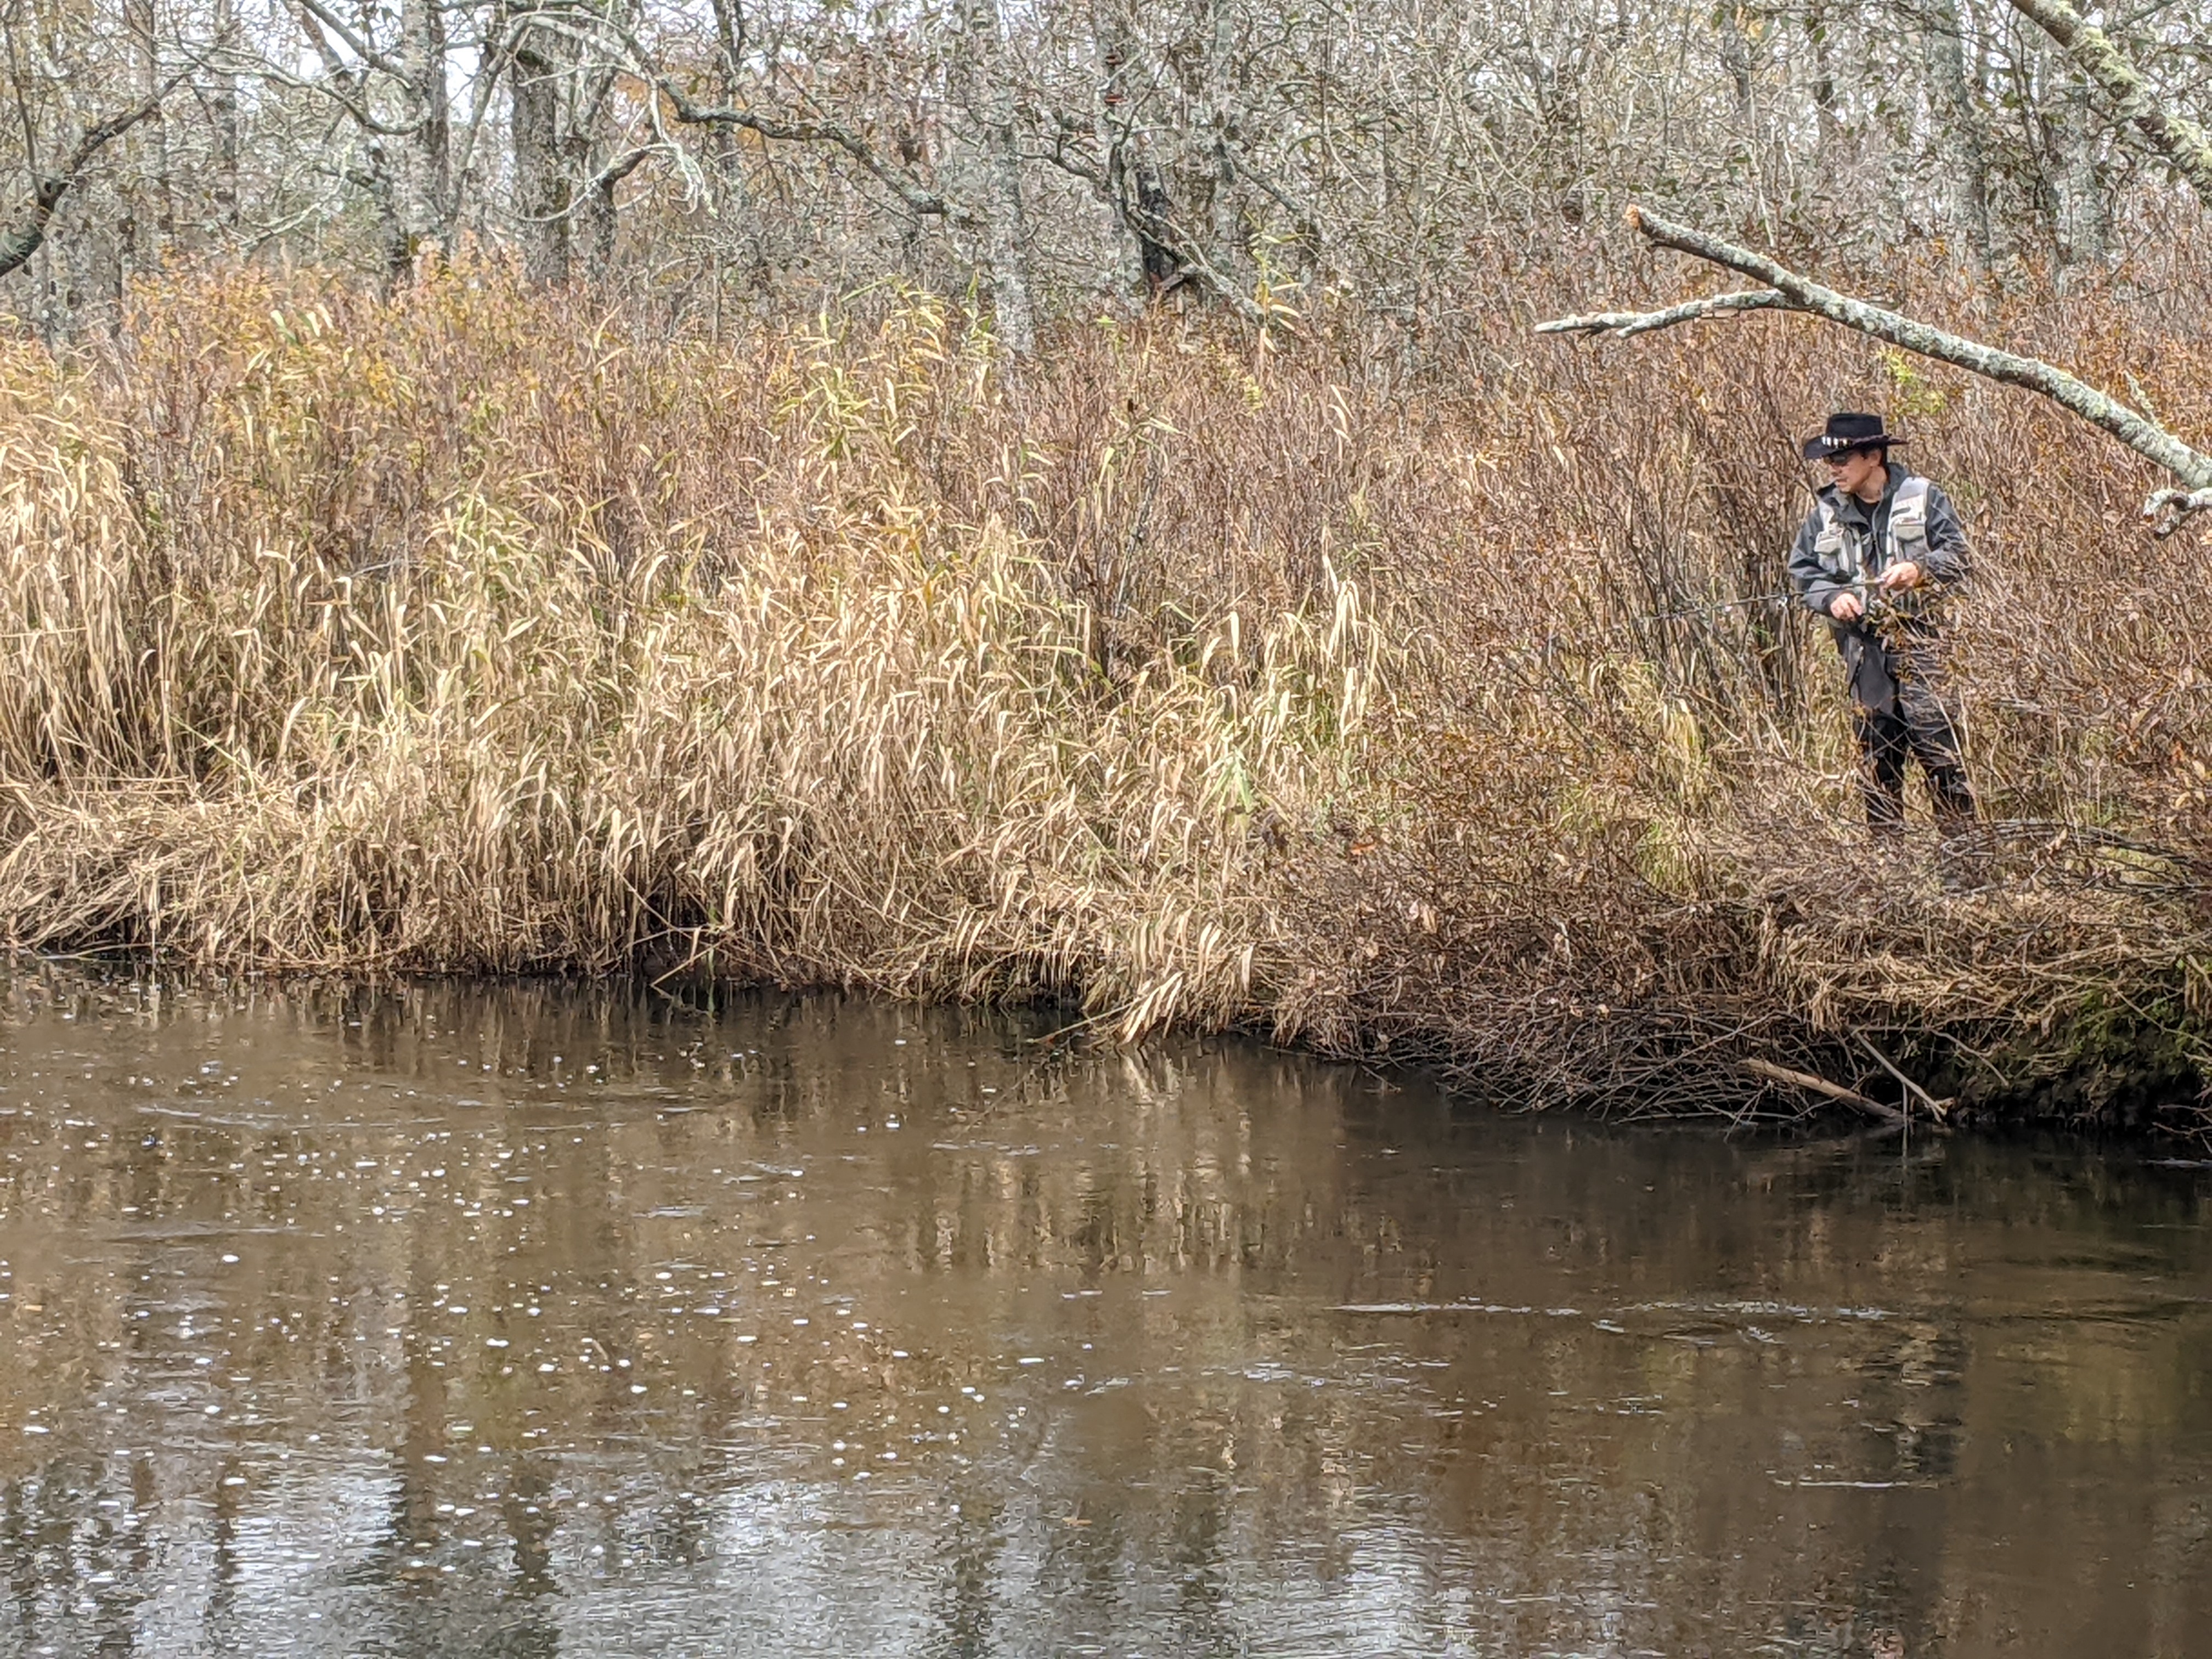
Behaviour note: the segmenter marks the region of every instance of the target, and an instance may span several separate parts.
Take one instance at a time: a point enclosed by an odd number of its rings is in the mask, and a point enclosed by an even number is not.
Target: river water
[[[708,1008],[629,988],[161,987],[33,969],[6,983],[0,1050],[0,1654],[465,1655],[2184,1655],[2212,1647],[2212,1172],[2166,1149],[1918,1138],[1792,1140],[1507,1117],[1453,1106],[1419,1085],[1228,1043],[1116,1051],[1041,1039],[1042,1028],[835,997],[750,996]]]

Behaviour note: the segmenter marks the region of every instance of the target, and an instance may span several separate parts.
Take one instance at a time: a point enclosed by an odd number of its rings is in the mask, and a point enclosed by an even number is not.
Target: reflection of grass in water
[[[1772,471],[1773,433],[1711,407],[1712,387],[1810,385],[1843,346],[1756,325],[1612,358],[1602,386],[1553,352],[1516,368],[1480,406],[1368,391],[1318,346],[1290,358],[1185,330],[1070,335],[1012,392],[977,323],[919,296],[720,343],[590,315],[465,270],[382,301],[250,273],[179,277],[141,296],[127,361],[95,378],[15,345],[0,362],[6,550],[0,562],[0,779],[11,847],[0,867],[0,915],[21,940],[151,944],[184,961],[307,968],[668,968],[944,997],[1073,997],[1115,1031],[1244,1022],[1340,1052],[1441,1058],[1540,1102],[1607,1093],[1659,1108],[1801,1103],[1734,1060],[1745,1049],[1890,1097],[1854,1032],[1973,1098],[2064,1067],[2098,1109],[2149,1073],[2100,1062],[2161,1034],[2167,1074],[2195,1074],[2207,1015],[2201,843],[2210,659],[2181,572],[2146,585],[2130,528],[2106,526],[2090,468],[2012,501],[1956,631],[1977,773],[2008,829],[1948,890],[1918,848],[1893,866],[1858,845],[1826,646],[1776,609],[1698,607],[1771,586],[1797,506]],[[2039,413],[1991,409],[1942,382],[1913,404],[1968,493],[2051,447]]]
[[[2200,1264],[2197,1177],[2084,1151],[2057,1182],[2035,1150],[1953,1139],[1911,1151],[1471,1120],[1334,1070],[1188,1045],[1070,1061],[1018,1120],[964,1145],[943,1133],[976,1074],[1011,1078],[1022,1063],[948,1014],[836,999],[758,999],[723,1021],[611,992],[434,985],[392,994],[245,987],[212,1003],[81,1000],[8,1038],[11,1058],[75,1109],[0,1117],[0,1214],[15,1222],[73,1193],[82,1207],[2,1249],[38,1319],[9,1310],[6,1423],[37,1410],[75,1458],[40,1491],[40,1437],[0,1437],[27,1572],[58,1600],[108,1566],[143,1593],[143,1534],[100,1533],[102,1498],[143,1506],[155,1540],[175,1545],[207,1497],[234,1506],[245,1607],[278,1607],[265,1549],[325,1548],[362,1598],[483,1575],[437,1605],[465,1609],[517,1577],[564,1608],[760,1601],[751,1564],[781,1553],[792,1592],[853,1594],[854,1540],[884,1532],[919,1542],[870,1557],[890,1573],[972,1572],[972,1590],[932,1604],[1026,1632],[1073,1604],[1097,1630],[1236,1633],[1254,1617],[1401,1618],[1430,1641],[1440,1584],[1496,1592],[1449,1622],[1508,1650],[1589,1640],[1594,1619],[1647,1621],[1665,1649],[1674,1616],[1765,1632],[1782,1600],[1893,1618],[1915,1598],[1877,1579],[1905,1503],[1941,1503],[1965,1620],[1986,1607],[2033,1629],[2079,1602],[2082,1559],[2185,1561],[2203,1322],[2186,1307],[2116,1303],[2154,1274],[2185,1290]],[[148,1146],[138,1077],[189,1077],[216,1059],[234,1096],[271,1103],[248,1121],[164,1120]],[[250,1376],[256,1410],[180,1432],[155,1396],[200,1355],[235,1408]],[[1979,1598],[1980,1539],[2041,1549],[2037,1505],[2067,1512],[2061,1561]],[[554,1090],[553,1054],[599,1055],[596,1093]],[[561,1363],[545,1376],[480,1342],[489,1334]],[[164,1605],[190,1607],[210,1581],[178,1566]],[[536,1200],[512,1215],[453,1203],[512,1191]],[[1942,1496],[1824,1484],[1910,1477]],[[368,1224],[366,1206],[404,1193],[408,1220]],[[116,1076],[81,1079],[94,1028]],[[924,1257],[921,1242],[965,1237],[988,1248]],[[383,1055],[365,1073],[332,1054],[357,1042]],[[1705,1347],[1672,1340],[1687,1314],[1704,1315]],[[456,1107],[490,1078],[504,1105]],[[832,1310],[847,1301],[872,1327],[862,1340]],[[928,1441],[941,1402],[962,1438]],[[1348,1304],[1459,1312],[1348,1316]]]

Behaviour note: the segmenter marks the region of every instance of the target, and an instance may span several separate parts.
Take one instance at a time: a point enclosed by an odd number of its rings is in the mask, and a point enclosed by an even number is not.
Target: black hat
[[[1823,432],[1804,441],[1802,457],[1808,461],[1832,459],[1848,453],[1901,444],[1906,441],[1884,430],[1881,416],[1869,414],[1844,412],[1831,415]]]

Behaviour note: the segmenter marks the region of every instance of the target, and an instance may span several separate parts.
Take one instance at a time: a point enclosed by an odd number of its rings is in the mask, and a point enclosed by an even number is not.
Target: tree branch
[[[2199,512],[2212,512],[2212,489],[2189,491],[2167,489],[2155,491],[2147,499],[2143,510],[2143,516],[2157,520],[2156,533],[2161,537],[2171,534],[2183,519]]]
[[[2141,74],[2120,54],[2103,31],[2063,0],[2011,0],[2011,3],[2057,42],[2075,64],[2112,101],[2120,115],[2135,125],[2188,181],[2203,203],[2212,207],[2212,140],[2203,128],[2168,108]]]
[[[590,45],[612,39],[628,55],[629,68],[665,97],[678,121],[685,125],[742,129],[773,141],[826,143],[841,149],[892,191],[915,215],[961,218],[951,202],[884,161],[862,137],[841,123],[827,120],[781,121],[744,108],[696,105],[659,65],[654,56],[630,27],[613,15],[584,8],[556,4],[531,7],[527,19],[532,27],[554,30]]]
[[[1781,294],[1771,289],[1735,292],[1689,301],[1650,313],[1608,312],[1556,319],[1536,325],[1535,333],[1611,333],[1624,338],[1687,322],[1768,308],[1796,309]]]
[[[696,106],[665,75],[654,76],[654,82],[672,107],[678,121],[692,125],[716,125],[750,131],[763,138],[785,142],[825,143],[842,150],[896,193],[915,214],[952,217],[952,206],[942,194],[927,189],[883,160],[866,141],[844,125],[832,121],[779,121],[744,108]]]
[[[568,204],[550,215],[516,214],[518,220],[528,224],[550,224],[569,221],[586,210],[596,197],[611,198],[613,190],[642,162],[664,146],[657,143],[637,145],[609,162],[604,168],[578,186]]]
[[[1627,220],[1647,240],[1731,270],[1766,285],[1777,296],[1771,306],[1823,318],[1910,351],[2039,393],[2115,437],[2179,479],[2186,489],[2156,491],[2145,503],[2144,516],[2157,520],[2157,534],[2168,535],[2191,513],[2212,509],[2212,458],[2185,443],[2151,420],[2049,363],[1989,347],[1826,288],[1757,252],[1683,226],[1639,208],[1630,208]],[[1598,323],[1595,319],[1569,319],[1539,326],[1540,331],[1567,331],[1577,323],[1587,331],[1626,332],[1637,324],[1670,313],[1626,313],[1627,323]],[[1725,309],[1751,308],[1747,300]]]
[[[1224,146],[1220,153],[1233,174],[1261,190],[1290,214],[1297,234],[1308,239],[1318,260],[1322,252],[1323,237],[1320,219],[1314,211],[1293,198],[1266,172]]]
[[[332,72],[328,78],[313,79],[295,74],[265,59],[247,59],[240,71],[270,85],[326,98],[364,131],[375,137],[410,137],[420,129],[420,121],[395,124],[385,122],[370,112],[365,103],[354,94],[362,89],[348,84],[354,74],[332,56],[325,59]]]
[[[83,169],[101,149],[155,112],[177,82],[173,79],[141,103],[102,119],[86,131],[57,173],[36,176],[30,211],[21,223],[0,234],[0,278],[13,273],[34,256],[46,240],[46,232],[55,211]]]
[[[405,70],[344,21],[319,0],[298,0],[301,11],[346,46],[365,66],[372,66],[394,77],[405,79]]]
[[[1249,323],[1265,325],[1271,320],[1262,308],[1224,275],[1168,219],[1134,204],[1124,204],[1128,223],[1153,242],[1170,252],[1188,276],[1195,278],[1211,293]]]
[[[1122,222],[1172,254],[1188,276],[1249,323],[1262,325],[1270,320],[1260,307],[1227,279],[1165,218],[1130,202],[1113,179],[1093,163],[1068,152],[1066,125],[1064,119],[1050,150],[1040,153],[1038,158],[1089,185],[1097,199],[1117,213]]]
[[[1812,1073],[1748,1056],[1740,1062],[1744,1069],[1769,1080],[1821,1095],[1888,1122],[1901,1124],[1908,1122],[1905,1114],[1854,1090],[1849,1089]]]

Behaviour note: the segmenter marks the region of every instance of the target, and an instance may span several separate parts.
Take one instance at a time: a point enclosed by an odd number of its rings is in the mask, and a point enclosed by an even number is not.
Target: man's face
[[[1826,458],[1824,461],[1830,480],[1847,495],[1878,500],[1886,469],[1884,459],[1880,452],[1862,450]]]

